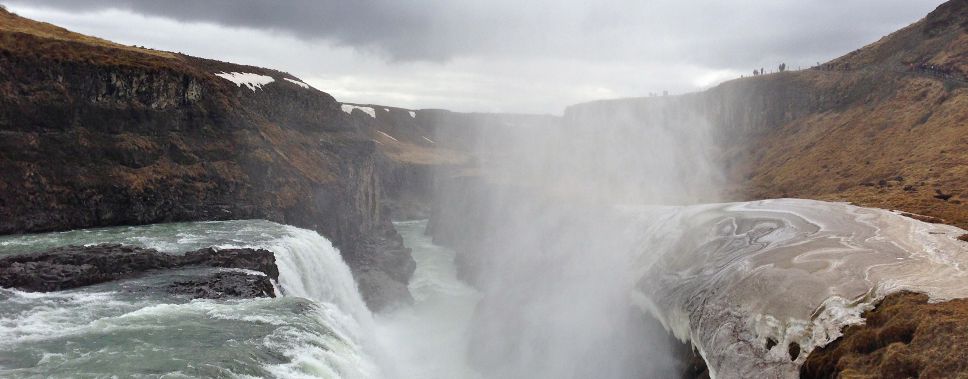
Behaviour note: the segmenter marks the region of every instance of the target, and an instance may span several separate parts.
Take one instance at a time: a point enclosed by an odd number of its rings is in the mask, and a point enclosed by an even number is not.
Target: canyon
[[[571,106],[561,116],[469,113],[342,102],[284,72],[117,44],[0,11],[0,234],[38,233],[90,228],[177,222],[261,219],[315,231],[331,240],[350,269],[364,301],[373,311],[388,310],[413,301],[408,285],[416,264],[390,220],[429,218],[428,234],[440,245],[455,249],[458,275],[471,284],[486,288],[481,268],[495,265],[494,242],[531,227],[556,204],[569,204],[560,219],[600,218],[609,226],[612,218],[585,211],[606,203],[692,204],[782,198],[816,199],[898,211],[906,217],[968,229],[968,27],[968,1],[951,0],[913,24],[867,46],[816,67],[732,80],[693,94],[595,101]],[[799,359],[805,377],[879,371],[885,376],[950,372],[968,345],[944,325],[964,321],[964,300],[930,304],[915,294],[890,294],[864,316],[872,322],[847,328],[844,338]],[[553,180],[541,172],[548,167],[525,158],[574,141],[596,141],[574,144],[573,157],[557,158]],[[640,142],[648,138],[693,139],[702,150],[630,154],[654,146]],[[697,174],[685,177],[662,171],[669,184],[637,177],[635,170],[657,170],[696,154],[704,157],[674,169]],[[889,306],[892,312],[917,315],[904,322],[882,315]],[[880,362],[886,355],[904,358],[901,366]],[[952,356],[936,350],[938,343],[951,344]],[[265,283],[244,282],[261,289],[249,293],[264,294]],[[610,165],[610,172],[595,172],[595,164]],[[683,125],[703,125],[700,132],[687,131]],[[213,284],[200,279],[186,289]],[[945,67],[944,74],[920,67]],[[880,341],[864,346],[863,338]],[[640,125],[660,126],[642,131]]]

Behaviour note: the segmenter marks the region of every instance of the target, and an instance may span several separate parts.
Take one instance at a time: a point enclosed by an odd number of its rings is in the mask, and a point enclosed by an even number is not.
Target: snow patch
[[[415,118],[416,116],[416,112],[414,111],[410,111],[408,112],[411,118]]]
[[[305,89],[310,89],[311,87],[307,84],[303,82],[298,80],[294,80],[289,78],[284,78],[284,80],[299,86]]]
[[[245,86],[254,92],[256,89],[260,89],[264,86],[275,81],[275,79],[269,76],[261,75],[252,73],[234,72],[227,73],[225,72],[221,72],[215,74],[215,75],[232,82],[240,87],[244,85]]]
[[[376,118],[374,109],[370,107],[364,107],[346,104],[342,104],[341,108],[343,112],[351,115],[354,109],[359,109],[371,117]]]

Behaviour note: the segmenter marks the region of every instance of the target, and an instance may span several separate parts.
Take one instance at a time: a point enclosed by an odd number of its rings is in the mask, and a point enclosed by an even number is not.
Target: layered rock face
[[[395,293],[394,301],[410,299],[405,287],[414,265],[380,205],[382,193],[381,173],[388,161],[369,138],[348,119],[331,96],[301,83],[297,78],[281,72],[117,45],[18,17],[0,9],[0,147],[0,233],[9,234],[179,221],[242,219],[264,219],[318,231],[336,244],[357,276],[362,288]],[[261,83],[237,83],[216,74],[233,78],[232,72],[253,76]],[[369,304],[376,309],[385,306],[382,302]]]
[[[343,104],[343,111],[348,114],[353,126],[363,131],[387,158],[387,164],[381,165],[380,177],[383,182],[382,204],[386,213],[395,219],[420,219],[429,217],[439,177],[446,179],[467,170],[474,170],[478,161],[506,154],[510,150],[520,148],[519,144],[526,141],[517,140],[518,130],[558,126],[561,117],[540,115],[462,113],[443,110],[413,110],[370,104]]]

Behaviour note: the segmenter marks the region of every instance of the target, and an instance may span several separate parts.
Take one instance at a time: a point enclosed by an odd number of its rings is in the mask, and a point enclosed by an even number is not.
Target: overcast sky
[[[0,0],[18,14],[125,44],[132,44],[287,71],[342,101],[381,104],[412,108],[442,108],[460,111],[524,112],[560,114],[567,105],[595,99],[646,95],[652,92],[684,93],[699,90],[763,67],[770,69],[783,62],[794,68],[832,59],[918,20],[944,1],[938,0],[586,0],[299,0],[279,1],[253,0]]]

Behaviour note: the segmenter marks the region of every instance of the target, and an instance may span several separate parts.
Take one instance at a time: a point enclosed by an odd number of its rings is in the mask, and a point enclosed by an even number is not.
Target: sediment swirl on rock
[[[704,355],[712,372],[721,377],[794,377],[810,351],[839,337],[844,326],[862,322],[861,314],[886,295],[904,290],[923,292],[936,301],[968,296],[968,247],[956,238],[964,232],[958,228],[921,222],[883,210],[807,200],[782,199],[744,203],[720,204],[643,210],[646,225],[644,246],[651,247],[639,256],[641,276],[636,297],[640,305],[660,318],[679,338],[692,341]]]

